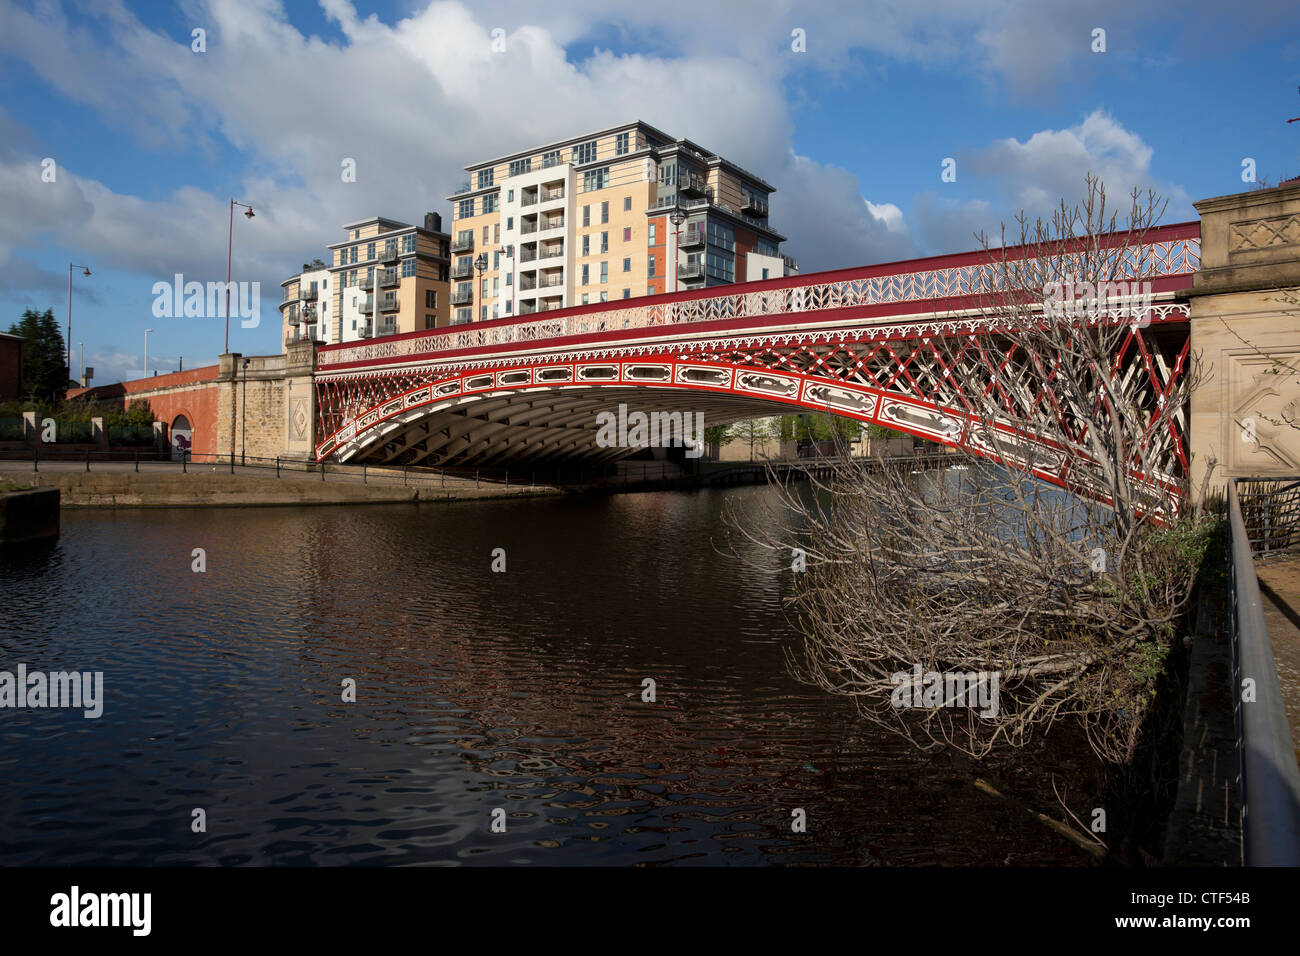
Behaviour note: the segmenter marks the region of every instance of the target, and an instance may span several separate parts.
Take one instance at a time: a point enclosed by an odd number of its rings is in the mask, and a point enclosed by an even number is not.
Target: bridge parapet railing
[[[1242,801],[1243,859],[1246,865],[1300,866],[1300,774],[1264,613],[1248,528],[1244,519],[1238,478],[1228,484],[1232,579],[1231,624],[1232,675]],[[1254,700],[1244,700],[1243,683],[1246,679],[1254,682]]]
[[[996,270],[989,254],[967,254],[949,258],[957,264],[876,274],[876,267],[752,283],[733,284],[689,295],[652,296],[625,307],[568,308],[543,319],[514,319],[470,324],[365,343],[325,347],[319,355],[318,368],[417,356],[477,347],[504,346],[593,333],[884,304],[929,301],[985,293]],[[1135,268],[1146,278],[1189,275],[1199,269],[1200,239],[1187,225],[1157,229],[1140,250],[1141,263]]]
[[[1252,550],[1257,557],[1269,557],[1280,554],[1300,552],[1300,477],[1282,477],[1278,478],[1236,478],[1236,482],[1246,534]]]

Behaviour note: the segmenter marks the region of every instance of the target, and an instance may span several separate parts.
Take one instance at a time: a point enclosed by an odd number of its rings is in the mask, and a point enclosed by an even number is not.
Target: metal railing
[[[462,238],[457,238],[450,241],[450,252],[455,253],[468,252],[474,250],[474,239],[472,235]]]
[[[1235,723],[1237,728],[1242,816],[1243,862],[1249,866],[1300,866],[1300,774],[1264,613],[1251,545],[1243,515],[1236,479],[1229,483],[1229,514],[1231,537],[1231,649]],[[1243,701],[1243,681],[1253,682],[1255,698]]]
[[[1276,478],[1235,478],[1247,536],[1253,552],[1260,557],[1300,550],[1300,476]]]

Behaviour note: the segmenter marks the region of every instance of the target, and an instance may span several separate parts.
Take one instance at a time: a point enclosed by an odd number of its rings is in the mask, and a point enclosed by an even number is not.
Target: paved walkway
[[[1262,594],[1266,621],[1297,756],[1300,762],[1300,556],[1288,556],[1261,561],[1255,566]]]

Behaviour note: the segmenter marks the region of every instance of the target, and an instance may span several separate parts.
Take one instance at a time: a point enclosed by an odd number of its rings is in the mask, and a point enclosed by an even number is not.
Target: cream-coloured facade
[[[1201,269],[1195,274],[1189,309],[1191,340],[1202,378],[1191,399],[1192,492],[1199,493],[1211,460],[1216,464],[1208,487],[1220,488],[1227,478],[1300,475],[1300,182],[1205,200],[1194,204],[1201,216]]]
[[[441,216],[429,212],[422,227],[380,217],[346,224],[346,240],[328,246],[330,261],[305,264],[302,273],[283,281],[282,332],[286,344],[304,339],[329,344],[440,327],[449,324],[449,236],[441,231]]]
[[[639,121],[467,166],[471,180],[452,196],[452,323],[502,318],[577,305],[789,274],[798,267],[778,250],[784,237],[768,226],[768,199],[774,188],[755,175],[687,140],[676,140]],[[673,210],[679,210],[683,221],[672,223]]]

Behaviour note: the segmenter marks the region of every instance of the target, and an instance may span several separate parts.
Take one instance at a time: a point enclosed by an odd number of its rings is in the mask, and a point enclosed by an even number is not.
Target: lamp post
[[[237,201],[232,198],[230,202],[230,209],[228,239],[228,250],[225,292],[225,342],[223,354],[229,354],[229,322],[230,300],[231,256],[233,241],[233,219],[234,209],[236,205],[246,208],[245,217],[249,219],[255,217],[252,205]]]
[[[485,297],[483,293],[483,284],[482,277],[488,265],[488,260],[485,252],[480,252],[474,261],[474,267],[478,270],[479,276],[479,294],[478,298],[481,309],[485,307],[482,301]]]
[[[72,277],[74,268],[82,268],[84,276],[88,277],[92,274],[87,266],[69,263],[67,294],[68,307],[67,322],[67,366],[69,376],[71,371],[71,329],[72,307]]]
[[[682,210],[680,204],[676,204],[669,218],[674,226],[674,249],[670,260],[671,278],[672,284],[669,291],[676,291],[678,282],[678,263],[680,243],[680,227],[687,217],[686,213]]]
[[[84,387],[85,385],[85,375],[84,352],[84,342],[79,342],[79,357],[81,372],[79,379],[80,384]]]
[[[148,351],[148,336],[152,329],[144,329],[144,368],[142,378],[148,378],[148,363],[147,359]]]

